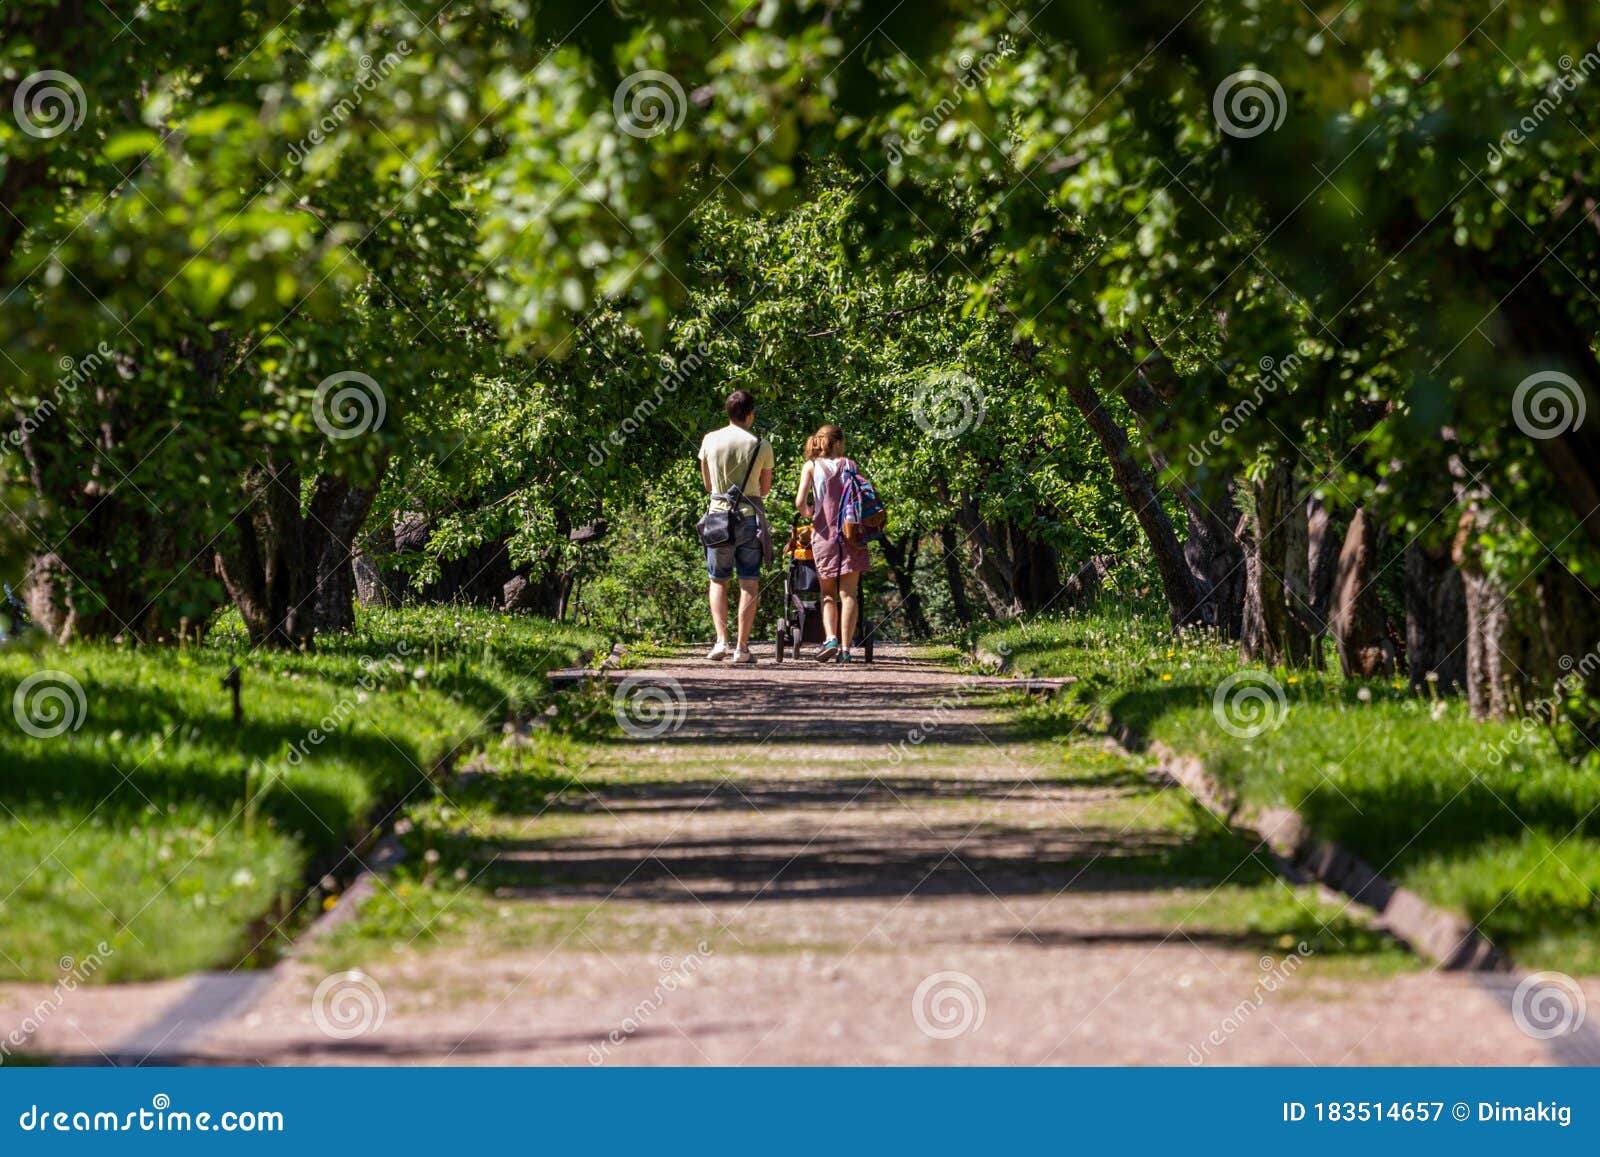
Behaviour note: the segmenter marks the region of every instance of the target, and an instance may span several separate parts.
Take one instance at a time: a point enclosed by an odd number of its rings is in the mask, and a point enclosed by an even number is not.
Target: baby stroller
[[[782,614],[776,626],[775,662],[782,664],[787,654],[795,660],[801,660],[803,646],[809,644],[820,645],[824,640],[824,628],[821,610],[821,581],[814,563],[810,544],[811,528],[809,523],[796,522],[784,549],[785,565]],[[861,641],[861,656],[869,664],[873,659],[873,632],[867,623],[863,607],[857,623],[857,640]]]

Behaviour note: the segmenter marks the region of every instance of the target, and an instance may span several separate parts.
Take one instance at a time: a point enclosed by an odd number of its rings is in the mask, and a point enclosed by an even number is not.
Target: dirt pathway
[[[685,654],[611,674],[631,735],[586,745],[566,756],[580,784],[527,802],[507,785],[497,812],[474,833],[472,882],[448,893],[451,931],[435,944],[390,937],[367,916],[330,951],[287,965],[252,1009],[188,1040],[179,1059],[271,1063],[695,1064],[1540,1064],[1551,1058],[1505,1014],[1503,984],[1425,970],[1307,889],[1291,889],[1182,795],[1096,742],[1041,739],[1015,723],[1006,681],[970,677],[887,647],[871,667],[821,667],[811,662],[735,669]],[[96,993],[80,993],[74,1017],[93,1019]]]

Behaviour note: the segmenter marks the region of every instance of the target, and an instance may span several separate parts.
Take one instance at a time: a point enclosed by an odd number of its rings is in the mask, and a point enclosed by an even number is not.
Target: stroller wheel
[[[873,661],[873,635],[869,633],[865,640],[863,649],[865,662],[870,663]]]
[[[775,648],[774,657],[775,663],[781,664],[783,660],[785,651],[789,644],[789,632],[785,624],[780,623],[775,634]]]

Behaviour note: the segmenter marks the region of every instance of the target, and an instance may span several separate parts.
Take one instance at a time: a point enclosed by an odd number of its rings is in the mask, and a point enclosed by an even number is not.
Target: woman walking
[[[852,661],[851,646],[859,614],[858,586],[860,575],[870,568],[870,556],[866,544],[848,542],[844,537],[841,517],[842,475],[846,467],[856,465],[844,455],[844,436],[838,425],[823,425],[808,441],[806,457],[795,499],[796,510],[812,521],[811,549],[822,587],[822,612],[826,639],[814,656],[821,662]]]

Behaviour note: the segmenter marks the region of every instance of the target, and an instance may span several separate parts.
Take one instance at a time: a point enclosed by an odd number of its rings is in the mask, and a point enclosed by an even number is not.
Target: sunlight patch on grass
[[[588,637],[568,626],[456,608],[365,611],[351,636],[326,636],[312,653],[249,650],[235,624],[225,622],[203,646],[177,649],[92,645],[0,652],[0,700],[9,705],[21,680],[45,668],[83,689],[79,726],[43,737],[28,734],[9,716],[0,732],[0,922],[6,929],[0,980],[54,980],[60,956],[80,957],[106,944],[100,981],[148,979],[232,964],[255,949],[281,943],[273,927],[286,917],[303,922],[319,908],[320,893],[306,891],[308,873],[333,867],[347,842],[364,836],[379,802],[429,794],[432,769],[544,696],[543,670],[570,661]],[[236,727],[221,679],[235,662],[242,672],[243,721]]]

